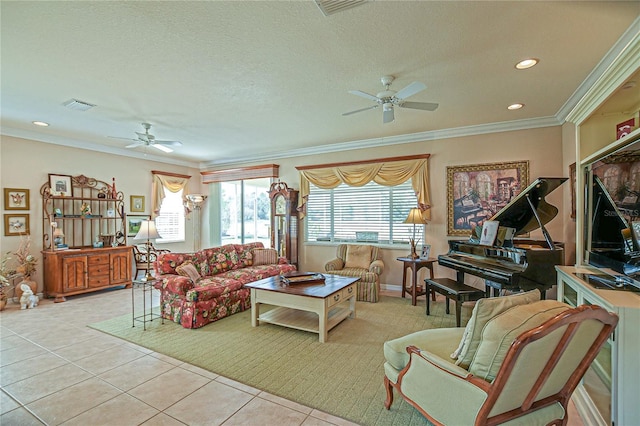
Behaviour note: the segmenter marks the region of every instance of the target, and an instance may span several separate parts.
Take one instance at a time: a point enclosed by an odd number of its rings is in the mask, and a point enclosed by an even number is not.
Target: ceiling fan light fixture
[[[521,70],[528,69],[538,64],[539,63],[539,59],[535,58],[529,58],[522,60],[515,65],[515,69]]]
[[[383,104],[383,111],[389,111],[393,109],[393,104],[391,102],[387,102]]]

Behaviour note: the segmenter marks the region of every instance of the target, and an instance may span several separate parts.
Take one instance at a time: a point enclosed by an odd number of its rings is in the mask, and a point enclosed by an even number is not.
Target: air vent
[[[329,16],[343,11],[363,4],[369,0],[315,0],[316,4],[325,16]]]
[[[96,106],[96,105],[81,101],[74,99],[72,99],[68,101],[63,103],[64,106],[70,109],[80,111],[86,111]]]

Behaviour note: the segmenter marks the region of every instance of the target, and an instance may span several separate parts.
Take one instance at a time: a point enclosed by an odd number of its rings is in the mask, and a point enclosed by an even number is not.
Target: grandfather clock
[[[269,196],[271,201],[271,246],[276,249],[279,255],[285,257],[289,262],[297,267],[298,257],[298,222],[297,205],[298,191],[288,187],[286,183],[278,181],[271,184],[269,192]]]

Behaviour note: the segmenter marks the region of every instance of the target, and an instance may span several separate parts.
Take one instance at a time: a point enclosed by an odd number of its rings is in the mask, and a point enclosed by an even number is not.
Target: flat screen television
[[[585,197],[584,246],[585,263],[597,267],[613,270],[614,287],[636,291],[640,289],[640,138],[636,137],[632,142],[584,167]]]

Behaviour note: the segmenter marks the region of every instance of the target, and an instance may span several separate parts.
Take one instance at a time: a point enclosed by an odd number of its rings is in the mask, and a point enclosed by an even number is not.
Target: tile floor
[[[149,425],[299,425],[310,426],[333,425],[354,425],[347,421],[245,385],[86,327],[89,324],[131,312],[131,290],[123,289],[72,297],[67,302],[57,304],[45,299],[36,309],[21,311],[17,303],[10,302],[0,316],[0,425],[7,425]],[[574,409],[568,425],[575,426],[583,425]],[[135,289],[136,303],[140,303],[140,291]]]

